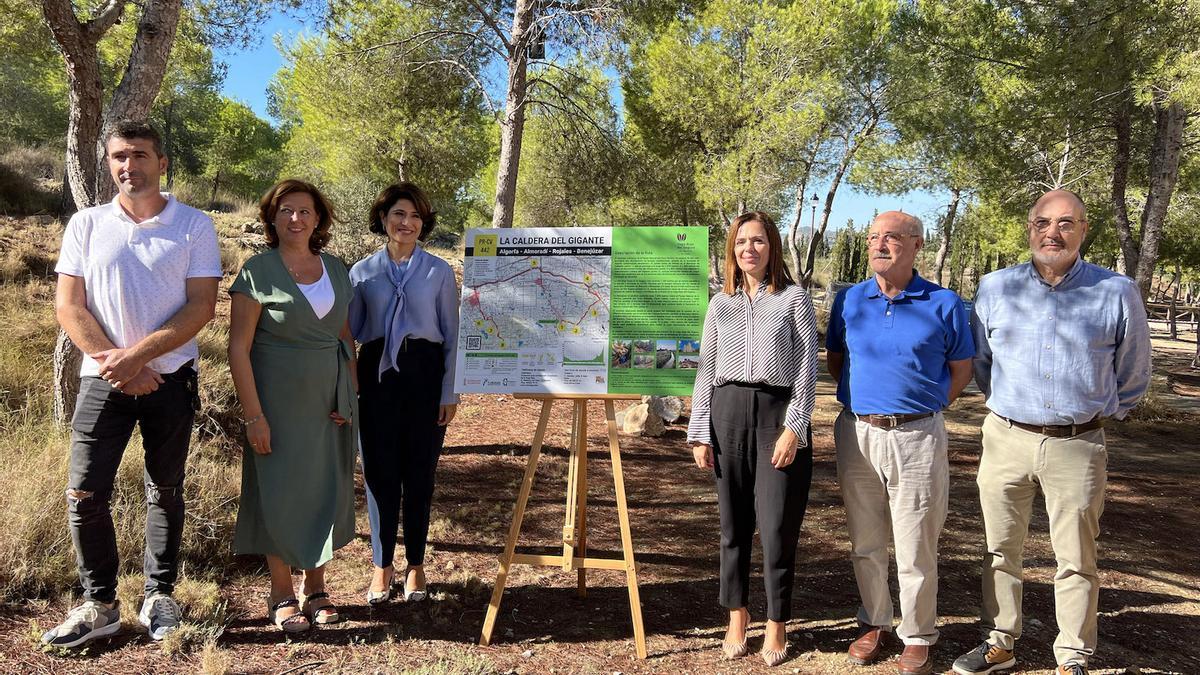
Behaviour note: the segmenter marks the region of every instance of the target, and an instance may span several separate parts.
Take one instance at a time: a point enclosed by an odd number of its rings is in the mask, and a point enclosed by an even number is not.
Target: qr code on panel
[[[467,336],[466,345],[467,350],[481,350],[481,336],[475,336]]]

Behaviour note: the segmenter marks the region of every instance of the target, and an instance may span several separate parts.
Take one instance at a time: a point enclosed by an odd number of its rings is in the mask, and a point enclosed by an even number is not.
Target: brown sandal
[[[309,619],[301,610],[284,617],[279,616],[280,610],[292,607],[299,607],[301,603],[294,597],[290,597],[273,604],[268,598],[268,619],[285,633],[290,634],[300,633],[308,630],[312,627]]]
[[[303,597],[301,608],[303,613],[312,623],[320,625],[334,624],[340,622],[340,615],[337,608],[330,600],[327,592],[318,592]],[[315,603],[323,599],[324,603]]]

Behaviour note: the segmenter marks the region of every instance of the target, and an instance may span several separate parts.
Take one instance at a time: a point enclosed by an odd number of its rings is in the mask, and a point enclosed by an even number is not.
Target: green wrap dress
[[[336,295],[333,308],[319,319],[291,276],[277,250],[271,250],[247,260],[229,291],[246,295],[263,306],[249,353],[256,387],[270,431],[271,454],[261,456],[244,443],[241,499],[234,540],[236,554],[271,554],[296,568],[313,569],[331,560],[333,552],[353,539],[355,531],[353,477],[358,416],[350,369],[352,346],[340,339],[353,292],[345,265],[332,255],[320,255]],[[351,422],[339,427],[329,416],[334,410]]]

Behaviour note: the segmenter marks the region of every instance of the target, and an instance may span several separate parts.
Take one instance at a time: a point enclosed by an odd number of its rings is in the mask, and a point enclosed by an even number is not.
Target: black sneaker
[[[1056,675],[1089,675],[1087,668],[1080,664],[1074,662],[1070,662],[1059,666],[1056,670]]]
[[[1012,651],[1004,649],[985,641],[980,646],[961,656],[953,664],[953,670],[961,675],[977,675],[995,672],[1011,668],[1017,663]]]
[[[70,611],[64,622],[43,634],[41,641],[43,645],[56,647],[71,648],[81,645],[93,639],[117,634],[121,627],[119,601],[111,609],[101,603],[90,600]]]

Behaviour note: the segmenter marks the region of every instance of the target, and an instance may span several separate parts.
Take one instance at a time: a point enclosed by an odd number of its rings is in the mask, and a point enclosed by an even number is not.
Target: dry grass
[[[0,539],[0,598],[45,598],[68,592],[76,586],[75,558],[66,523],[65,490],[68,470],[69,433],[51,423],[52,398],[51,355],[58,330],[53,311],[54,278],[53,267],[62,230],[59,222],[6,219],[0,231],[0,336],[0,490],[0,520],[8,526],[8,536]],[[181,559],[185,562],[179,593],[186,594],[190,583],[200,580],[210,584],[230,575],[229,549],[240,491],[240,414],[227,366],[228,296],[221,293],[217,318],[199,334],[202,403],[189,456],[185,492],[188,507]],[[141,437],[134,433],[118,473],[110,506],[117,531],[122,574],[140,581],[145,515]],[[214,214],[221,240],[226,287],[245,260],[262,248],[262,234],[242,232],[246,214]],[[217,624],[211,622],[215,607],[196,610],[197,622],[180,636],[180,649],[187,652],[205,643]],[[220,655],[213,651],[207,658],[217,664]],[[132,586],[140,597],[140,582]]]
[[[0,213],[11,215],[57,214],[62,204],[62,183],[64,156],[60,149],[48,147],[28,147],[17,146],[0,149]]]
[[[67,591],[75,585],[75,559],[67,527],[64,496],[68,472],[69,436],[51,422],[52,396],[51,356],[57,331],[53,310],[53,261],[61,230],[55,222],[32,226],[29,221],[12,221],[20,225],[5,228],[0,238],[0,346],[0,498],[0,519],[9,530],[0,541],[0,598],[46,597]],[[193,442],[185,487],[188,510],[182,555],[185,575],[194,579],[219,578],[225,571],[240,486],[240,467],[231,455],[227,419],[234,402],[224,354],[227,331],[222,325],[213,325],[201,340],[207,355],[202,361],[205,407],[198,419],[198,427],[210,431]],[[140,574],[144,534],[145,505],[140,438],[135,434],[119,471],[111,503],[124,574]]]
[[[215,648],[219,638],[224,631],[228,621],[227,604],[221,597],[219,586],[215,582],[183,579],[176,586],[174,597],[183,611],[183,620],[178,630],[167,635],[161,643],[162,652],[168,656],[180,656]],[[123,624],[136,627],[143,598],[143,578],[137,574],[125,574],[118,579],[118,597],[121,603],[121,615]]]
[[[255,213],[257,209],[257,200],[231,193],[226,190],[219,189],[214,199],[210,183],[201,179],[184,176],[177,176],[170,191],[182,202],[204,210],[238,215]]]
[[[234,660],[230,650],[219,648],[215,642],[205,643],[200,652],[200,672],[204,675],[225,675],[233,671]]]

